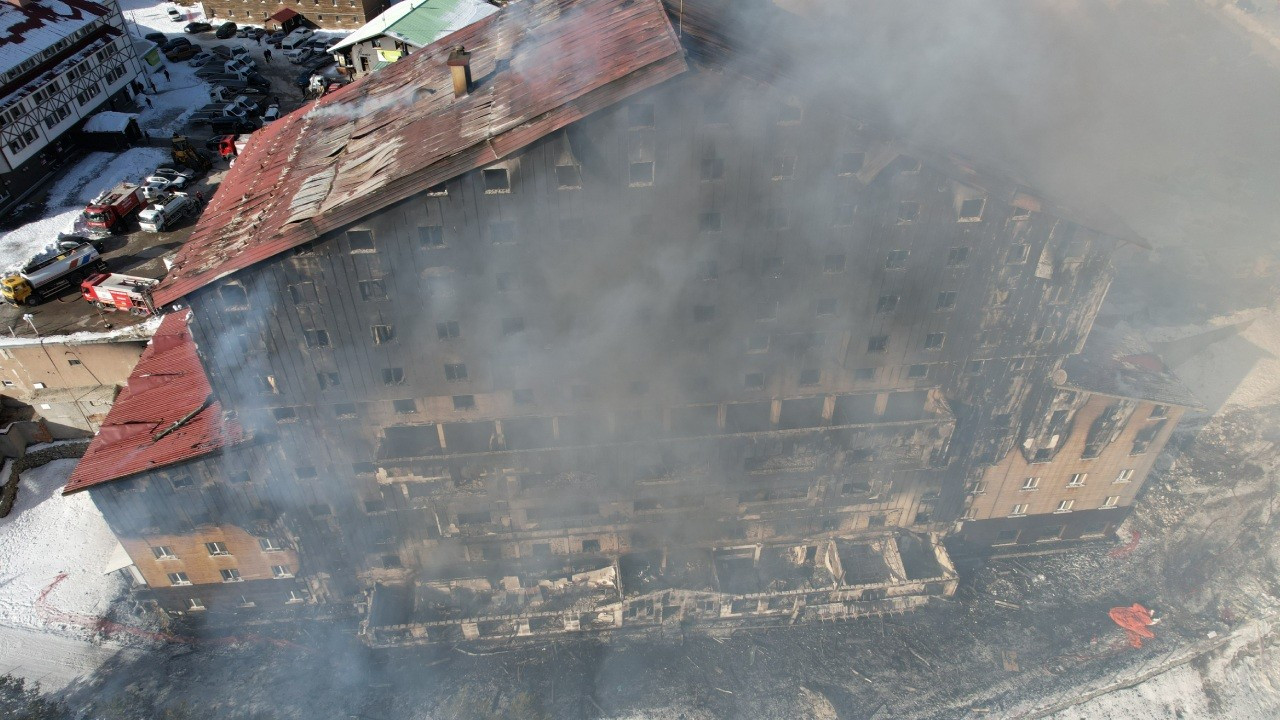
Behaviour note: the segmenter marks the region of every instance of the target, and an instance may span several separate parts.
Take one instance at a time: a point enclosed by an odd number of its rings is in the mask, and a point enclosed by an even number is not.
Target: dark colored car
[[[269,90],[271,86],[270,81],[264,76],[256,72],[252,72],[247,75],[246,81],[251,87],[258,88],[265,90]]]
[[[218,153],[225,137],[229,136],[224,134],[225,135],[215,135],[206,140],[204,146],[206,150],[216,153]]]
[[[188,44],[173,49],[165,53],[167,59],[172,62],[184,61],[189,59],[200,53],[199,48],[193,45]]]
[[[156,32],[145,34],[144,39],[163,45],[168,39],[164,33]]]
[[[192,22],[185,26],[184,31],[191,34],[207,32],[213,29],[210,23],[204,22]]]
[[[221,117],[210,121],[210,127],[212,132],[219,135],[248,133],[252,133],[260,126],[255,122],[243,120],[232,117]]]
[[[287,35],[284,31],[274,31],[265,41],[273,47],[278,49]]]
[[[234,22],[225,22],[216,29],[215,36],[220,39],[227,39],[232,37],[236,34],[237,26]]]
[[[162,52],[166,53],[166,54],[180,47],[193,45],[189,39],[182,37],[175,37],[165,42],[161,47]]]

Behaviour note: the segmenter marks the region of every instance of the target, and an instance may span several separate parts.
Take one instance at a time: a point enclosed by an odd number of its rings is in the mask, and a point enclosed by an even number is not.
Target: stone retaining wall
[[[0,518],[6,517],[11,510],[16,499],[21,473],[28,469],[41,466],[58,459],[79,458],[85,453],[90,441],[86,439],[84,442],[66,443],[37,448],[12,461],[9,465],[9,471],[0,494]]]

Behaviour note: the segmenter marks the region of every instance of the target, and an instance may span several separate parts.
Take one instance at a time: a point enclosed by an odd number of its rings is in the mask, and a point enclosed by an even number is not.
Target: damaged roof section
[[[1140,400],[1195,409],[1204,409],[1202,405],[1145,341],[1130,332],[1096,326],[1091,331],[1083,351],[1066,359],[1062,366],[1066,379],[1056,384],[1065,389],[1080,390],[1120,398]]]
[[[97,434],[71,476],[63,492],[69,494],[110,481],[190,460],[243,441],[246,435],[237,422],[224,418],[220,403],[212,398],[210,385],[188,327],[190,310],[166,315]]]
[[[496,161],[581,118],[687,70],[679,42],[659,0],[525,0],[446,37],[383,70],[304,107],[255,133],[210,203],[193,235],[180,251],[172,269],[153,294],[158,304],[168,304],[211,282],[297,246],[440,183]],[[459,44],[470,54],[472,88],[455,99],[448,57]]]

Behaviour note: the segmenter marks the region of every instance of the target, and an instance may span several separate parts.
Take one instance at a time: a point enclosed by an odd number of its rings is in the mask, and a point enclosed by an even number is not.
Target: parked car
[[[273,103],[268,106],[262,117],[263,124],[269,123],[280,118],[280,109],[278,104]]]
[[[170,188],[171,182],[168,178],[160,176],[150,176],[145,179],[144,183],[141,187],[141,192],[143,197],[149,200],[157,198],[165,194]]]
[[[192,42],[187,38],[179,36],[168,40],[161,46],[161,51],[167,53],[179,47],[192,45]]]
[[[167,13],[171,20],[175,22],[180,22],[185,19],[185,15],[175,7],[167,7]]]
[[[216,45],[210,48],[209,51],[225,59],[245,58],[249,62],[249,51],[245,46],[237,44],[232,46]]]
[[[184,32],[192,34],[207,32],[213,29],[210,23],[198,21],[196,22],[192,22],[186,25],[184,29]]]
[[[301,47],[284,53],[287,60],[293,64],[302,65],[312,58],[313,54],[313,49],[309,47]]]
[[[234,137],[230,134],[216,134],[204,142],[204,146],[207,151],[218,153],[223,144],[224,140],[229,137]]]
[[[207,52],[200,52],[188,61],[188,66],[199,68],[204,66],[216,58],[215,56]]]
[[[196,177],[195,171],[185,168],[179,168],[171,166],[159,166],[154,172],[151,177],[159,177],[167,179],[171,188],[183,189],[195,181]]]
[[[259,127],[257,123],[248,118],[242,119],[230,116],[225,116],[220,118],[215,119],[210,122],[211,131],[217,135],[221,135],[245,133],[251,133]]]
[[[227,39],[233,37],[237,29],[237,25],[233,22],[225,22],[216,29],[215,36],[219,39]]]
[[[271,86],[270,81],[264,76],[257,72],[250,72],[246,78],[247,83],[250,87],[265,90],[269,90]]]
[[[281,31],[275,31],[268,36],[266,40],[267,44],[268,44],[275,48],[279,48],[282,42],[288,33]]]
[[[153,32],[145,34],[144,39],[163,45],[168,39],[164,33],[158,32]]]
[[[188,60],[196,55],[200,54],[199,48],[193,45],[183,45],[171,50],[165,54],[167,59],[171,62],[176,62]]]
[[[263,28],[250,26],[247,30],[245,37],[251,39],[255,40],[268,34]]]

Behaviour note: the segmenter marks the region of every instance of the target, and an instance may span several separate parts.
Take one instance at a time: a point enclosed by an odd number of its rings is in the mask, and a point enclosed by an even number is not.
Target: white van
[[[281,43],[280,50],[287,52],[293,50],[305,43],[313,34],[312,30],[305,28],[299,28],[290,33]]]

